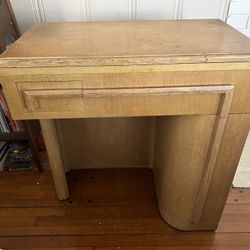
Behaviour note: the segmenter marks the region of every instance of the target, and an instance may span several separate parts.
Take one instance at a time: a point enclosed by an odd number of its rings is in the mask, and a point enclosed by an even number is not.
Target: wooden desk
[[[40,119],[48,153],[58,198],[62,200],[67,199],[69,195],[55,119],[66,118],[149,116],[155,117],[152,135],[149,165],[153,168],[160,212],[163,218],[174,227],[185,230],[210,230],[216,228],[220,218],[250,125],[250,41],[242,35],[219,20],[190,20],[188,21],[154,21],[87,23],[51,23],[35,25],[20,39],[0,57],[0,78],[12,114],[15,119]]]

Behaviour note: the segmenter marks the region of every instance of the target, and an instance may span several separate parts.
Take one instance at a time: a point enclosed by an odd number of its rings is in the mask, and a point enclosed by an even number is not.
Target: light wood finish
[[[67,76],[61,71],[61,75],[54,67],[50,72],[43,68],[44,76],[37,71],[36,75],[32,75],[33,68],[27,69],[23,69],[19,73],[17,68],[14,73],[9,69],[7,76],[1,75],[2,82],[5,82],[4,92],[8,100],[10,100],[9,105],[12,114],[15,119],[46,118],[73,118],[90,116],[91,110],[93,111],[98,104],[102,107],[106,104],[112,109],[112,103],[116,107],[117,100],[115,98],[106,100],[101,99],[96,102],[91,98],[85,101],[89,109],[85,110],[78,105],[80,101],[76,98],[66,101],[60,105],[59,98],[52,100],[52,106],[50,112],[25,112],[26,105],[22,97],[22,89],[38,90],[65,89],[86,88],[90,89],[117,88],[144,88],[161,86],[166,87],[188,86],[225,85],[235,85],[235,93],[230,113],[250,113],[250,104],[249,99],[250,91],[248,87],[249,83],[250,72],[246,69],[246,63],[241,63],[243,70],[226,70],[221,67],[224,65],[217,65],[218,68],[214,68],[214,64],[206,64],[210,67],[203,66],[199,71],[200,65],[198,65],[190,71],[190,65],[184,65],[180,68],[176,64],[174,70],[170,67],[156,66],[159,68],[145,66],[147,71],[159,70],[159,72],[146,73],[141,73],[142,69],[137,67],[137,73],[129,72],[121,72],[121,68],[113,68],[114,73],[110,73],[108,68],[104,67],[101,71],[107,71],[107,73],[98,73],[99,70],[93,68],[91,74],[71,74],[76,68],[64,69],[70,72]],[[179,100],[177,96],[170,96],[165,99],[162,95],[161,98],[156,100],[150,104],[155,105],[159,104],[157,108],[162,112],[173,111],[175,101],[179,103],[192,102],[200,102],[200,106],[195,105],[196,113],[204,114],[205,112],[214,113],[219,101],[218,96],[205,96],[210,100],[197,96],[191,98],[187,96],[183,101]],[[149,97],[141,97],[135,102],[142,105],[150,102]],[[44,105],[45,110],[49,108],[49,103],[44,98],[40,101]],[[133,111],[129,110],[136,107],[127,105],[128,111],[124,110],[123,115],[129,112]],[[99,115],[105,116],[105,110],[99,109]],[[151,113],[157,113],[152,106]],[[121,106],[127,104],[119,101]],[[57,107],[60,112],[53,111]],[[129,70],[125,66],[123,70]],[[18,74],[18,79],[14,76]],[[124,97],[125,102],[128,97]],[[166,103],[169,105],[159,105]],[[63,106],[67,111],[63,111]],[[80,67],[77,70],[82,71]],[[72,102],[74,106],[72,109]],[[121,114],[123,112],[118,110]]]
[[[151,117],[150,120],[150,130],[148,135],[149,139],[148,148],[148,164],[149,168],[153,169],[154,163],[154,154],[155,146],[156,130],[156,117]]]
[[[85,97],[112,97],[137,96],[135,97],[144,96],[152,96],[157,95],[155,96],[173,95],[194,94],[214,93],[219,94],[223,93],[223,94],[227,91],[229,91],[235,87],[231,86],[201,86],[203,87],[197,86],[199,87],[173,87],[165,88],[144,88],[122,89],[107,89],[89,90],[85,90],[85,88],[82,92],[82,96]],[[229,109],[226,113],[228,114]]]
[[[233,115],[229,116],[228,120],[221,143],[216,163],[207,198],[201,219],[201,222],[206,221],[213,221],[218,223],[220,217],[224,206],[226,201],[227,195],[230,189],[235,172],[237,168],[240,157],[248,134],[250,129],[250,114],[244,114],[242,115]],[[215,205],[216,204],[216,209],[214,209]],[[229,169],[231,171],[226,171]]]
[[[39,98],[44,99],[49,99],[53,98],[54,99],[58,99],[59,97],[60,103],[62,98],[71,98],[69,99],[80,97],[82,96],[81,89],[75,89],[65,90],[59,89],[61,90],[37,90],[39,91],[33,90],[24,90],[23,93],[27,109],[30,111],[35,111],[43,109],[44,111],[44,108],[42,108],[40,103]],[[61,110],[58,108],[55,110],[57,111]],[[80,101],[79,105],[81,102],[81,100],[78,101]],[[51,110],[51,105],[50,108]],[[60,107],[61,108],[61,104]]]
[[[129,167],[146,167],[148,164],[148,146],[150,145],[148,136],[151,130],[149,122],[149,117],[136,117],[127,118],[112,118],[90,119],[69,119],[57,120],[58,132],[64,160],[67,170],[73,169],[90,168],[106,168]]]
[[[64,200],[68,198],[69,194],[68,187],[65,174],[65,168],[63,162],[61,150],[59,142],[57,130],[55,121],[51,120],[40,120],[41,127],[42,129],[43,135],[47,150],[50,161],[50,165],[52,172],[53,177],[58,199],[60,200]]]
[[[157,118],[156,125],[155,150],[154,161],[154,175],[160,211],[164,219],[172,225],[182,230],[193,229],[200,229],[196,226],[200,223],[193,224],[193,213],[200,186],[202,175],[204,173],[210,142],[216,118],[216,116],[186,116],[164,117]]]
[[[229,62],[242,60],[246,61],[250,61],[250,46],[247,38],[229,26],[218,20],[180,20],[178,21],[144,21],[122,22],[70,23],[60,23],[38,24],[32,27],[3,57],[1,61],[2,66],[7,67],[20,66],[24,67],[37,66],[86,66],[109,65],[156,64],[195,63],[230,61]],[[18,58],[22,58],[21,62]]]
[[[147,169],[132,169],[81,170],[72,171],[67,174],[71,191],[70,201],[58,202],[53,187],[53,180],[49,170],[43,173],[31,172],[0,173],[1,180],[0,185],[0,244],[3,249],[39,249],[92,250],[134,250],[138,249],[153,250],[232,250],[239,249],[248,250],[250,242],[250,189],[233,189],[230,193],[218,229],[215,233],[209,232],[202,232],[184,233],[171,227],[163,221],[159,214],[154,189],[154,185],[151,171]],[[20,189],[15,188],[17,182]]]
[[[67,170],[76,166],[97,166],[101,164],[114,167],[117,162],[119,166],[131,165],[150,166],[154,172],[160,212],[164,219],[177,228],[185,230],[213,230],[217,227],[245,138],[250,127],[248,120],[250,113],[250,90],[249,86],[250,70],[250,43],[248,39],[219,20],[185,20],[181,21],[159,21],[76,23],[53,23],[36,25],[0,57],[0,77],[13,117],[17,119],[41,119],[57,192],[60,199],[66,199],[68,194],[63,162],[65,162]],[[118,118],[117,125],[111,118],[80,122],[60,119],[79,118],[102,118],[104,117]],[[236,143],[226,143],[234,133]],[[85,131],[80,133],[73,128],[74,123],[79,130],[83,125]],[[143,127],[136,137],[137,129],[133,129],[138,125]],[[31,229],[27,229],[28,234],[40,233]],[[120,131],[126,131],[119,142]],[[87,124],[93,126],[88,134]],[[69,141],[69,136],[71,132],[75,135]],[[80,227],[76,234],[86,229]],[[64,234],[59,228],[57,234]],[[97,142],[104,147],[102,151]],[[95,160],[99,155],[101,160]],[[128,125],[125,130],[121,128]],[[125,204],[127,199],[122,199]],[[132,138],[130,143],[126,142]]]
[[[19,106],[19,112],[23,112],[18,115],[23,117],[44,118],[67,118],[68,116],[77,117],[108,117],[131,116],[169,115],[184,114],[216,114],[220,100],[216,94],[222,94],[235,87],[231,86],[220,86],[171,87],[157,88],[105,89],[80,89],[80,82],[71,82],[75,84],[64,82],[65,88],[59,89],[55,86],[60,86],[61,82],[52,83],[53,88],[47,87],[50,83],[45,83],[17,83],[20,98],[18,98],[23,104],[23,108]],[[46,89],[41,89],[41,86]],[[202,95],[207,93],[207,96]],[[29,112],[33,113],[31,116]],[[198,103],[201,105],[196,105]]]
[[[210,185],[217,158],[221,142],[228,117],[232,102],[234,92],[234,88],[229,89],[225,92],[221,106],[221,109],[218,116],[211,138],[210,146],[207,159],[207,165],[203,173],[203,178],[202,176],[201,184],[198,195],[196,204],[194,208],[193,215],[195,222],[199,222],[201,218],[204,208],[205,203]]]
[[[209,173],[210,181],[210,185],[206,178],[208,163],[207,158],[211,155],[209,147],[213,138],[213,128],[217,122],[216,116],[186,116],[166,117],[158,118],[156,131],[154,171],[155,175],[155,181],[161,215],[172,225],[180,229],[187,230],[216,229],[223,209],[241,153],[242,149],[250,128],[250,115],[231,115],[225,129],[221,142],[221,146],[217,154],[215,165],[212,167],[213,173]],[[203,199],[204,203],[200,206],[199,199]],[[209,192],[203,191],[209,185]],[[233,171],[226,171],[229,167]],[[168,167],[173,165],[174,168]]]

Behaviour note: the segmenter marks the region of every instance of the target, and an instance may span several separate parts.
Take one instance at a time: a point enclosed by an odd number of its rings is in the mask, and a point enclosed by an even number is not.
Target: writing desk
[[[38,24],[34,26],[0,57],[0,79],[13,119],[39,119],[42,128],[58,198],[62,200],[68,198],[69,194],[55,119],[65,118],[150,116],[155,117],[153,125],[149,166],[153,169],[160,212],[163,218],[174,227],[185,230],[211,230],[217,227],[250,125],[250,41],[239,33],[219,20],[189,20],[185,21],[146,21],[124,22],[70,23],[56,23]]]

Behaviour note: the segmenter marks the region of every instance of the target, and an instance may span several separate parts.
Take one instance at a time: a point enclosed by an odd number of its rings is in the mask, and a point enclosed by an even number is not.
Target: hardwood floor
[[[135,249],[146,250],[179,250],[183,249],[192,250],[200,249],[204,250],[219,249],[250,249],[250,189],[232,189],[219,226],[217,232],[184,232],[178,231],[167,225],[161,218],[157,208],[152,175],[151,171],[147,169],[107,169],[105,170],[82,170],[72,171],[67,175],[70,186],[71,196],[68,201],[61,202],[56,199],[50,172],[38,173],[34,171],[9,173],[5,172],[0,174],[0,249],[60,249],[69,250],[73,249],[94,250],[131,250]]]

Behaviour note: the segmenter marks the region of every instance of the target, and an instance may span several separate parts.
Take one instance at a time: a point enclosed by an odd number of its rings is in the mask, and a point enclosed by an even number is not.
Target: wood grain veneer
[[[67,199],[69,194],[64,171],[70,169],[70,158],[77,156],[74,165],[80,165],[84,156],[84,164],[98,166],[91,149],[95,148],[106,166],[113,153],[114,159],[109,162],[126,162],[122,156],[127,151],[130,164],[141,163],[153,169],[160,213],[165,220],[176,228],[184,230],[215,230],[218,224],[245,139],[250,128],[249,118],[250,112],[250,41],[241,34],[219,20],[183,20],[181,21],[144,21],[122,22],[72,23],[51,23],[35,25],[0,57],[0,79],[13,117],[17,119],[40,119],[46,142],[58,199]],[[95,133],[91,130],[92,138],[84,136],[87,132],[80,134],[79,139],[85,142],[81,145],[71,141],[71,145],[79,145],[76,150],[66,144],[71,130],[75,130],[70,125],[70,118],[111,118],[129,121],[135,117],[135,121],[122,137],[119,145],[119,132],[112,136],[112,128],[119,129],[114,123],[109,127],[103,123],[101,127],[106,129]],[[109,154],[99,148],[94,144],[107,139]],[[142,132],[136,137],[134,127],[140,124]],[[125,148],[128,144],[124,138],[132,139],[130,151]],[[105,120],[97,119],[93,123],[101,123]],[[140,145],[139,150],[133,145]]]

